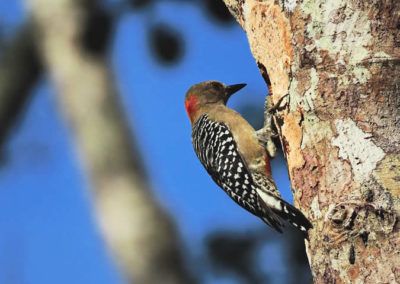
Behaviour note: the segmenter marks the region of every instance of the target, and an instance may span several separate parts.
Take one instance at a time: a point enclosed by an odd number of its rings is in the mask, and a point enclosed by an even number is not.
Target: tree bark
[[[264,78],[272,83],[272,99],[275,103],[284,95],[289,94],[286,106],[278,112],[275,118],[286,157],[296,207],[300,208],[313,224],[306,247],[315,283],[400,283],[400,236],[398,219],[400,204],[400,0],[335,0],[279,0],[223,0],[247,35],[251,50]]]
[[[92,188],[99,221],[106,240],[129,283],[188,283],[189,276],[184,266],[176,231],[168,216],[159,206],[152,196],[137,153],[132,146],[133,141],[119,103],[111,73],[108,68],[106,56],[93,52],[83,42],[87,24],[92,17],[91,12],[95,10],[95,1],[67,0],[31,0],[29,3],[35,22],[37,37],[45,64],[60,94],[58,98],[62,110],[74,135],[79,152],[87,172]],[[101,27],[95,27],[101,32]]]

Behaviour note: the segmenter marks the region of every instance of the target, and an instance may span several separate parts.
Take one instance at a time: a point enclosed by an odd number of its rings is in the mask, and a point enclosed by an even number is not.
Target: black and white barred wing
[[[262,211],[259,204],[256,190],[251,176],[238,150],[232,134],[227,126],[223,123],[209,119],[207,115],[203,115],[193,126],[192,135],[192,142],[196,153],[199,159],[207,171],[216,183],[237,203],[252,213],[258,216],[262,215]]]

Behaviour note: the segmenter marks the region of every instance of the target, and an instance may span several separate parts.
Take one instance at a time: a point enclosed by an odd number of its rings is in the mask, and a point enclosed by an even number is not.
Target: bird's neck
[[[200,117],[204,114],[208,114],[209,115],[215,112],[221,111],[221,108],[226,108],[226,107],[222,101],[220,101],[213,103],[199,103],[199,98],[198,100],[197,96],[193,96],[185,102],[185,108],[190,119],[192,124],[193,125],[197,120]]]

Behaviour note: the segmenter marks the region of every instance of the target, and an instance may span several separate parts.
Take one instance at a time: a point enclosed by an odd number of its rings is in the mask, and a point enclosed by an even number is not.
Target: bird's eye
[[[219,89],[223,86],[221,84],[217,82],[214,82],[211,84],[213,89]]]

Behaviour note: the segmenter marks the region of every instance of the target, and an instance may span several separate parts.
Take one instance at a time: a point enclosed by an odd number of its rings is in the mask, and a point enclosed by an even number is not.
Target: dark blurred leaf
[[[167,26],[164,24],[159,24],[153,27],[150,31],[150,35],[149,39],[150,47],[156,57],[161,63],[168,64],[175,63],[182,57],[183,51],[183,43],[181,38],[178,32],[172,28]]]
[[[111,15],[101,8],[93,8],[87,18],[82,35],[81,41],[85,49],[91,54],[100,56],[104,55],[107,51],[110,44],[110,40],[112,32],[113,26],[113,20]]]
[[[208,14],[209,15],[214,19],[220,23],[225,24],[230,24],[234,22],[234,19],[225,5],[222,0],[204,0],[204,2],[205,8]]]
[[[245,282],[254,284],[259,283],[263,283],[264,278],[257,269],[260,269],[256,262],[257,255],[259,246],[264,238],[261,234],[245,234],[245,235],[229,232],[231,233],[215,233],[208,237],[206,245],[207,247],[207,253],[216,272],[234,274],[242,278]]]
[[[312,283],[312,276],[307,257],[304,242],[304,240],[300,231],[292,227],[288,227],[284,235],[284,239],[285,245],[284,245],[287,264],[290,272],[288,279],[289,284],[307,284]]]
[[[154,2],[154,0],[129,0],[129,2],[130,6],[134,9],[140,9],[144,8],[148,6]]]
[[[37,40],[33,31],[34,29],[31,22],[27,22],[20,27],[15,33],[4,45],[0,57],[0,76],[1,80],[0,89],[0,145],[3,146],[11,131],[19,123],[22,116],[25,112],[25,110],[32,93],[31,91],[43,71],[40,59],[36,49]],[[0,153],[0,163],[4,161],[4,157],[6,157],[6,153]],[[5,148],[1,147],[2,152]]]
[[[263,245],[267,244],[274,244],[284,248],[282,252],[285,256],[284,268],[287,272],[286,283],[307,284],[312,283],[312,277],[311,272],[306,255],[303,236],[298,230],[290,226],[287,226],[283,235],[278,234],[272,230],[266,230],[254,231],[245,234],[236,232],[216,232],[209,235],[206,241],[206,251],[212,265],[212,270],[217,274],[237,275],[241,279],[236,283],[250,283],[248,284],[268,283],[269,273],[262,272],[266,265],[260,261],[260,251]]]

